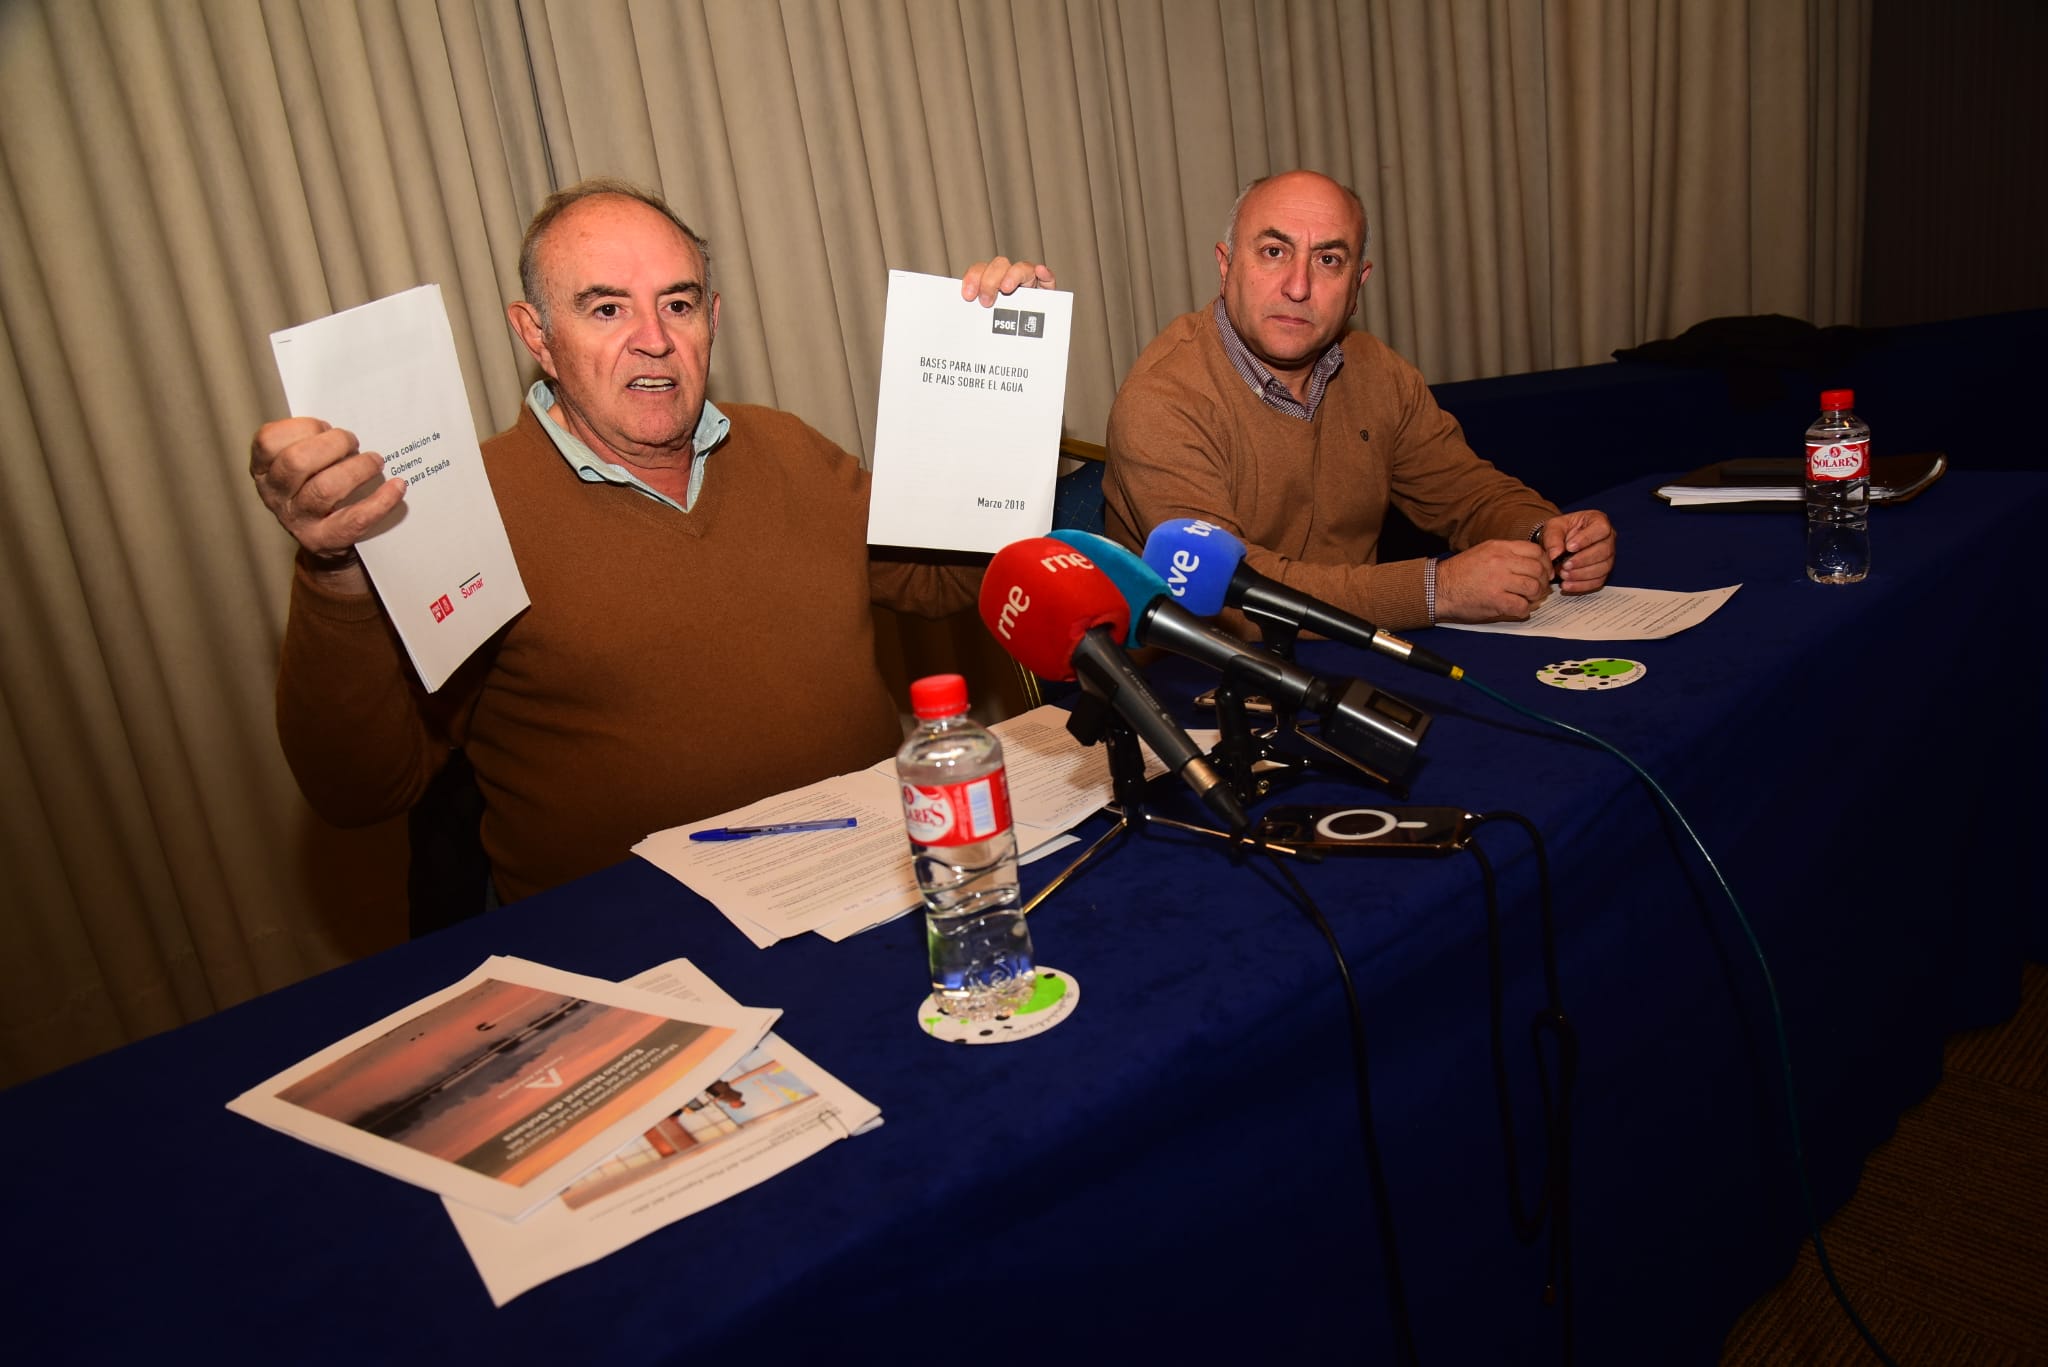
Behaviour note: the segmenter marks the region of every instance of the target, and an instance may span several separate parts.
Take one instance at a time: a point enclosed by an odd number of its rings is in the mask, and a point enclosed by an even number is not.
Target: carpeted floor
[[[1854,1198],[1822,1228],[1833,1268],[1864,1322],[1900,1367],[2011,1367],[2048,1363],[2048,967],[2028,965],[2017,1015],[2003,1026],[1959,1035],[1948,1043],[1943,1081],[1932,1095],[1902,1117],[1896,1135],[1871,1155]],[[1824,1281],[1809,1239],[1788,1279],[1744,1314],[1724,1342],[1722,1367],[1825,1367],[1876,1362]]]

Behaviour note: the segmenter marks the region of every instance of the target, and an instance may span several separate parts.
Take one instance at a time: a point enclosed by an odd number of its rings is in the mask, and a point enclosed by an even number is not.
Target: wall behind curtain
[[[1243,180],[1295,164],[1327,170],[1359,188],[1375,224],[1363,320],[1439,380],[1591,362],[1714,314],[1773,312],[1850,322],[1857,281],[1867,0],[1682,4],[1672,0],[1353,0],[784,0],[362,0],[17,0],[0,8],[0,848],[0,1083],[200,1015],[393,941],[403,920],[400,833],[330,831],[307,813],[279,759],[269,711],[291,547],[247,486],[248,435],[285,409],[268,353],[269,331],[427,281],[442,286],[480,431],[509,424],[531,372],[503,323],[523,221],[551,187],[602,172],[656,184],[711,242],[723,310],[712,395],[785,406],[864,456],[871,444],[887,268],[955,273],[994,250],[1051,261],[1077,299],[1067,429],[1099,440],[1117,380],[1164,322],[1214,295],[1213,245]]]

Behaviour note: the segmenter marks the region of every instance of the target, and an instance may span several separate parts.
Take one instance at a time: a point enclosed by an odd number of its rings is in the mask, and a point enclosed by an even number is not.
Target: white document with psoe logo
[[[354,433],[362,450],[381,454],[386,477],[403,476],[409,485],[401,505],[357,546],[364,565],[427,691],[437,690],[466,658],[529,603],[488,481],[440,287],[428,284],[271,335],[273,352],[291,412],[317,418]]]
[[[891,271],[887,302],[868,531],[870,544],[986,552],[1050,530],[1072,324],[1072,293],[1026,288],[998,298],[992,308],[960,298],[960,279]]]

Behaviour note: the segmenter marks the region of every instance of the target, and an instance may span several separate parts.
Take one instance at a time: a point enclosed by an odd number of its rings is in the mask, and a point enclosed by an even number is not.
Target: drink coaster
[[[1639,662],[1612,658],[1595,658],[1579,660],[1568,660],[1545,666],[1537,671],[1537,679],[1553,687],[1582,691],[1618,688],[1633,683],[1646,675],[1646,666]]]
[[[1036,982],[1031,997],[1013,1014],[976,1021],[953,1018],[938,1010],[934,996],[928,995],[918,1010],[918,1024],[925,1033],[944,1042],[973,1045],[999,1044],[1025,1039],[1047,1031],[1071,1016],[1078,1005],[1080,994],[1078,983],[1070,974],[1042,966],[1035,971]]]

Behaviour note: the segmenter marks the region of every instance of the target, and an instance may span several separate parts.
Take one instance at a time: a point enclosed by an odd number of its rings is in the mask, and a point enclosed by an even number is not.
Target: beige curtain
[[[792,409],[854,451],[871,447],[887,268],[953,273],[994,250],[1051,261],[1077,300],[1066,425],[1099,439],[1117,380],[1162,324],[1214,294],[1213,244],[1242,181],[1293,164],[1327,169],[1360,189],[1375,223],[1364,320],[1440,380],[1585,363],[1712,315],[1774,311],[1849,322],[1857,287],[1867,0],[1472,0],[1370,4],[1312,0],[676,0],[13,0],[0,7],[0,890],[0,1083],[202,1015],[394,941],[402,932],[402,831],[333,832],[309,816],[278,756],[269,709],[291,547],[247,486],[248,435],[285,410],[267,349],[269,331],[427,281],[443,288],[480,431],[510,422],[530,374],[502,320],[524,219],[551,187],[601,172],[657,184],[711,242],[724,309],[712,394]]]

